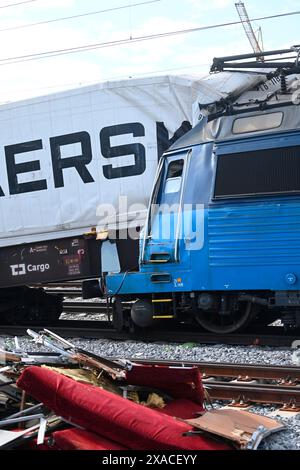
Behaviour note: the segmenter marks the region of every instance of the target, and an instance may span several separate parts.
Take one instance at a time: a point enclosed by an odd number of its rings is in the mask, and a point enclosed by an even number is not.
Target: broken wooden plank
[[[272,433],[280,431],[284,429],[284,425],[270,418],[241,410],[223,409],[206,411],[203,415],[195,419],[181,420],[197,429],[225,438],[233,442],[240,448],[245,449],[256,449],[261,441]]]

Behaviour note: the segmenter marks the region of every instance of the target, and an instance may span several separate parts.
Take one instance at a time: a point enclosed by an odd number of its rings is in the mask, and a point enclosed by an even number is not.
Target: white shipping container
[[[184,121],[192,122],[192,105],[196,98],[192,79],[165,76],[143,79],[104,83],[11,104],[4,105],[0,108],[1,146],[0,197],[0,246],[4,246],[82,234],[98,223],[96,212],[100,204],[113,204],[117,209],[119,195],[127,195],[129,203],[147,203],[158,159],[157,123],[163,123],[171,138]]]
[[[224,94],[210,86],[210,77],[204,81],[196,77],[162,76],[104,83],[1,106],[0,111],[1,166],[0,175],[0,247],[79,235],[98,225],[97,207],[102,204],[110,204],[117,208],[119,195],[127,196],[128,204],[137,203],[147,205],[160,152],[168,147],[168,142],[182,125],[186,131],[199,115],[198,101],[224,98],[230,91],[230,85]],[[248,78],[238,84],[239,91],[250,86]],[[217,80],[219,87],[226,88],[223,81]],[[127,211],[123,215],[123,224],[127,223]],[[233,88],[237,89],[235,73]],[[224,76],[227,84],[231,76]]]

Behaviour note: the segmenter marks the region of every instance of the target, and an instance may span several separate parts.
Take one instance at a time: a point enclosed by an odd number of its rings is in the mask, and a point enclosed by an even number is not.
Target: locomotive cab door
[[[186,177],[191,151],[178,153],[166,157],[159,170],[152,194],[151,203],[149,207],[148,218],[145,229],[144,242],[141,259],[142,263],[173,263],[179,261],[181,248],[183,237],[183,226],[182,222],[183,206],[183,196],[186,183]]]

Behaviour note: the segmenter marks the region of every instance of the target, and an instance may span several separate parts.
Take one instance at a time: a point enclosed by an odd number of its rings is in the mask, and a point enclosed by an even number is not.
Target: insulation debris
[[[157,408],[161,409],[165,407],[166,405],[162,397],[160,396],[156,393],[150,393],[148,397],[146,402],[141,402],[141,404],[151,408]]]
[[[93,385],[102,388],[118,395],[122,395],[122,391],[120,387],[116,386],[112,381],[102,375],[96,375],[94,371],[86,369],[81,369],[73,368],[71,369],[59,367],[52,367],[45,365],[41,366],[56,372],[73,379],[73,380]]]

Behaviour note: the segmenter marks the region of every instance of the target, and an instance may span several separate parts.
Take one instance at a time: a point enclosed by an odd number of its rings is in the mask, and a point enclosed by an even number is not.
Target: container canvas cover
[[[229,98],[233,99],[238,97],[245,92],[254,88],[258,85],[266,81],[266,79],[264,75],[250,73],[234,72],[223,72],[205,76],[201,80],[197,97],[200,107],[219,102]],[[194,126],[196,123],[194,119]]]
[[[1,105],[0,110],[1,133],[0,212],[0,247],[80,235],[95,226],[106,228],[108,218],[105,204],[109,204],[119,213],[122,227],[126,227],[129,220],[137,217],[136,225],[142,225],[145,217],[145,210],[130,205],[137,204],[147,205],[159,157],[176,139],[189,130],[199,117],[199,104],[217,101],[232,94],[236,96],[246,90],[254,87],[261,78],[257,75],[221,73],[204,78],[192,76],[164,76],[103,83],[15,103]],[[124,207],[119,207],[119,195],[128,197]]]

